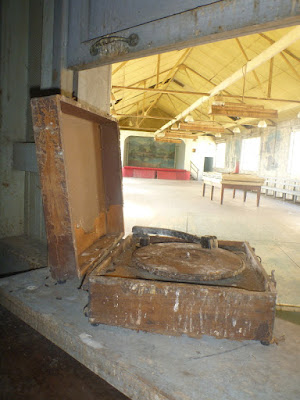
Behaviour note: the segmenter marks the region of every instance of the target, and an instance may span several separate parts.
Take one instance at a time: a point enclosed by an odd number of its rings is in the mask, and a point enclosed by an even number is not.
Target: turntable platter
[[[134,266],[150,274],[155,276],[156,279],[169,280],[181,282],[192,282],[197,283],[220,280],[233,277],[241,273],[245,268],[245,263],[241,257],[234,253],[220,248],[210,249],[202,248],[201,244],[185,243],[173,243],[162,243],[145,246],[138,249],[133,253],[132,262]]]

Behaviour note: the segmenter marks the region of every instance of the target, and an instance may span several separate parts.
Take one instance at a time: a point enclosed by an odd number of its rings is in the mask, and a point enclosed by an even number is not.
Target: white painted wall
[[[185,157],[185,150],[186,146],[183,140],[180,144],[175,144],[176,151],[175,162],[175,168],[178,169],[184,169]]]
[[[183,169],[190,170],[190,160],[199,168],[199,173],[198,180],[201,180],[203,172],[204,166],[204,157],[215,157],[215,150],[216,146],[214,140],[210,137],[200,137],[195,141],[189,139],[185,139],[186,146],[185,157],[185,165]],[[195,152],[191,151],[195,148]]]

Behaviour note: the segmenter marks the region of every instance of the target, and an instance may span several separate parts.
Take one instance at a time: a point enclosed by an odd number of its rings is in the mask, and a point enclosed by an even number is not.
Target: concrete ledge
[[[0,239],[0,277],[3,276],[29,270],[47,267],[48,262],[47,259],[47,245],[42,241],[28,237],[24,235],[18,236],[8,237]]]
[[[200,340],[184,337],[171,337],[134,331],[102,325],[92,327],[85,316],[83,310],[88,301],[88,293],[77,289],[78,281],[59,285],[51,279],[47,268],[28,272],[0,280],[0,303],[72,356],[133,400],[160,400],[167,399],[176,400],[223,399],[261,399],[268,400],[300,398],[298,370],[300,354],[300,326],[281,320],[276,321],[275,336],[285,335],[286,340],[278,345],[264,346],[257,342],[249,341],[240,342],[204,337]]]

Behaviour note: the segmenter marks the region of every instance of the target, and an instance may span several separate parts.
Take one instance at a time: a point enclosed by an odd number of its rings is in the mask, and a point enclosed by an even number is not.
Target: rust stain
[[[77,254],[80,255],[85,250],[89,247],[98,239],[102,236],[106,234],[106,216],[104,212],[102,212],[95,218],[93,228],[87,233],[81,226],[76,224],[74,227],[75,236],[77,247]]]
[[[58,96],[50,96],[50,97],[34,99],[31,101],[38,164],[39,168],[45,218],[46,229],[48,242],[48,262],[51,272],[53,278],[58,280],[63,281],[71,277],[76,276],[75,259],[68,202],[67,187],[66,189],[65,178],[64,163],[60,133]]]
[[[123,209],[123,205],[111,205],[107,213],[107,228],[108,234],[114,234],[123,233],[124,231]]]
[[[51,230],[53,235],[57,236],[62,235],[65,229],[66,211],[66,207],[65,203],[66,199],[66,195],[61,195],[64,190],[62,180],[63,182],[63,163],[55,156],[60,150],[56,139],[51,136],[51,133],[47,133],[43,131],[41,135],[36,139],[37,149],[47,149],[47,155],[43,153],[43,160],[40,164],[40,171],[42,179],[42,185],[51,195],[51,201],[45,201],[45,211],[49,217],[54,222]]]

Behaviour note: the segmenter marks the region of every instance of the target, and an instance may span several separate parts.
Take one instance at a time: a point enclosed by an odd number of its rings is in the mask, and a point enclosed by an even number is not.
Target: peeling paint
[[[32,291],[38,288],[36,287],[38,286],[31,285],[29,286],[27,286],[26,289]]]
[[[180,292],[177,288],[176,292],[176,296],[174,308],[174,312],[177,312],[178,311],[179,303],[179,298]]]
[[[95,349],[102,349],[103,347],[103,345],[97,341],[92,338],[92,336],[86,333],[81,333],[79,336],[82,342],[91,347]]]
[[[136,323],[138,325],[142,324],[141,323],[142,316],[142,312],[140,308],[138,311],[138,317]]]

